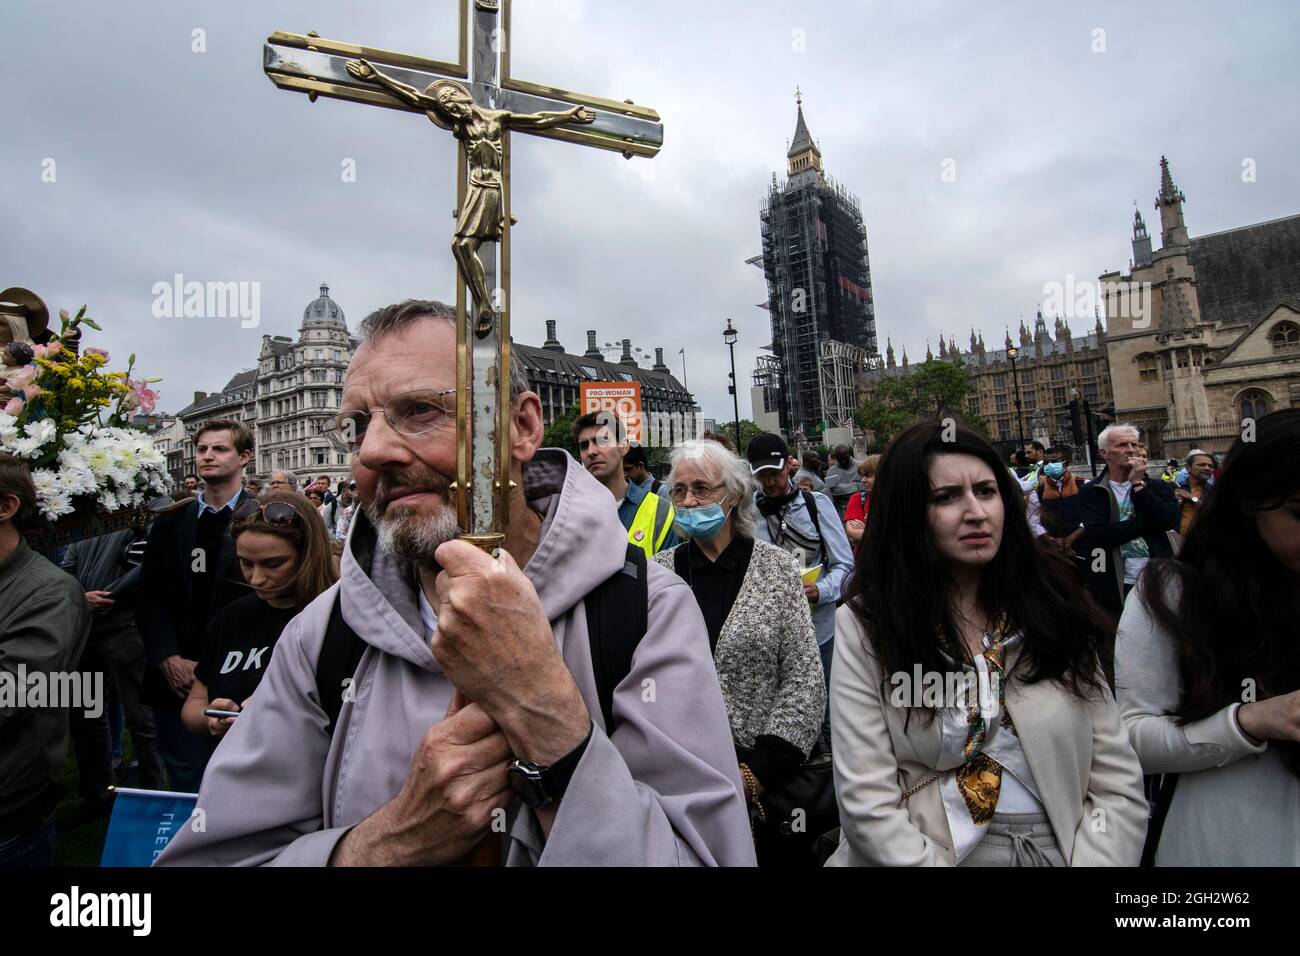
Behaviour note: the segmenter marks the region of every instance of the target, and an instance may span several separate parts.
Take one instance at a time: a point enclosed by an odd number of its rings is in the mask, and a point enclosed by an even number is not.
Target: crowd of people
[[[836,865],[1077,866],[1300,865],[1300,408],[1268,414],[1219,461],[1199,448],[1152,478],[1139,429],[1115,423],[1097,437],[1103,472],[1088,480],[1069,446],[1030,443],[1008,462],[983,436],[950,422],[917,421],[876,454],[793,455],[780,435],[758,434],[739,452],[725,436],[707,435],[675,445],[659,474],[615,414],[590,413],[572,426],[577,456],[542,446],[542,405],[512,368],[509,526],[496,556],[460,541],[450,486],[456,472],[453,309],[418,299],[379,309],[364,321],[333,436],[352,461],[352,480],[333,492],[327,476],[303,486],[289,471],[245,479],[253,438],[238,421],[210,420],[195,435],[197,472],[133,528],[70,546],[57,567],[29,550],[18,533],[35,500],[23,463],[0,458],[0,667],[106,672],[117,701],[95,718],[72,714],[71,735],[86,812],[106,812],[113,778],[114,707],[120,709],[143,787],[197,792],[206,826],[180,830],[159,864],[754,865],[783,869]],[[48,865],[68,713],[0,710],[0,865]]]

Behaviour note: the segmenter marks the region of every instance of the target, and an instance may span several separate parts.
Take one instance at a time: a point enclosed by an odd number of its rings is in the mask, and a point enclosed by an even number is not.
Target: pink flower
[[[84,351],[88,354],[95,354],[101,356],[106,365],[109,361],[110,357],[108,352],[105,350],[93,347],[89,347]]]
[[[154,410],[156,402],[159,396],[157,392],[149,388],[147,381],[130,381],[130,385],[143,413],[151,414]]]
[[[13,372],[9,378],[10,387],[16,390],[31,383],[36,376],[38,369],[33,365],[28,365],[20,368]]]
[[[8,402],[4,408],[4,412],[10,415],[17,416],[21,411],[24,405],[24,400],[20,397],[15,397]]]
[[[26,401],[30,401],[42,394],[43,389],[33,384],[30,384],[21,389],[21,393]]]

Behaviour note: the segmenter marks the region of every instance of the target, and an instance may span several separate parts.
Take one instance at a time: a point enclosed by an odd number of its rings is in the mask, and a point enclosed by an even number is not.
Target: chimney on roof
[[[622,340],[623,353],[619,361],[619,365],[627,365],[636,366],[637,364],[631,353],[631,340],[626,338]]]
[[[207,393],[202,391],[196,391],[192,394],[194,395],[193,400],[195,404],[203,400],[207,397]]]
[[[564,351],[563,347],[558,341],[556,337],[556,320],[546,320],[547,336],[542,348],[548,350],[560,352]]]
[[[598,359],[602,359],[603,355],[597,345],[596,338],[597,333],[596,330],[587,330],[587,348],[583,357]]]
[[[667,372],[670,371],[663,360],[663,348],[659,347],[656,347],[655,352],[655,363],[652,370],[663,372]]]

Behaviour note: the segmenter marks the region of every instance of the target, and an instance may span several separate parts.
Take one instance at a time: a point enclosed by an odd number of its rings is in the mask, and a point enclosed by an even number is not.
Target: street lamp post
[[[1012,366],[1014,398],[1017,418],[1017,451],[1023,453],[1025,448],[1021,398],[1019,390],[1016,360],[1019,351],[1014,346],[1007,348],[1007,354]]]
[[[723,333],[724,342],[729,348],[731,369],[729,390],[733,398],[733,407],[735,427],[735,442],[738,453],[743,454],[744,450],[741,446],[741,442],[735,369],[734,347],[738,334],[732,325],[732,320],[728,317],[726,328]]]

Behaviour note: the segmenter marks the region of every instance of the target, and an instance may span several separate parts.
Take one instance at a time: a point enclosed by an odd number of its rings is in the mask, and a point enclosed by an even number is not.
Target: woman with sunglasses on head
[[[1177,558],[1150,562],[1124,607],[1116,642],[1116,690],[1131,739],[1147,774],[1164,776],[1156,789],[1148,856],[1157,866],[1300,866],[1300,409],[1279,410],[1256,420],[1252,440],[1236,439],[1211,494],[1204,499]]]
[[[676,512],[676,528],[688,541],[653,557],[688,583],[703,614],[736,749],[741,779],[756,823],[759,865],[784,863],[783,843],[771,832],[782,823],[764,807],[764,794],[798,770],[810,753],[824,720],[825,685],[813,624],[798,567],[787,551],[752,537],[759,518],[748,465],[716,441],[687,441],[673,448],[666,486]]]
[[[1099,666],[1097,651],[1108,625],[1061,554],[1031,538],[1019,483],[985,439],[963,427],[930,421],[914,424],[892,440],[880,462],[849,601],[838,610],[830,696],[832,740],[842,839],[828,865],[1052,866],[1135,865],[1140,857],[1147,815],[1139,765]]]
[[[281,632],[291,619],[335,581],[328,531],[307,498],[292,492],[275,492],[259,500],[246,500],[235,509],[230,530],[243,577],[252,591],[228,605],[213,618],[191,689],[182,711],[182,720],[191,733],[219,738],[227,732],[236,718],[205,716],[206,709],[240,712],[263,676]]]

